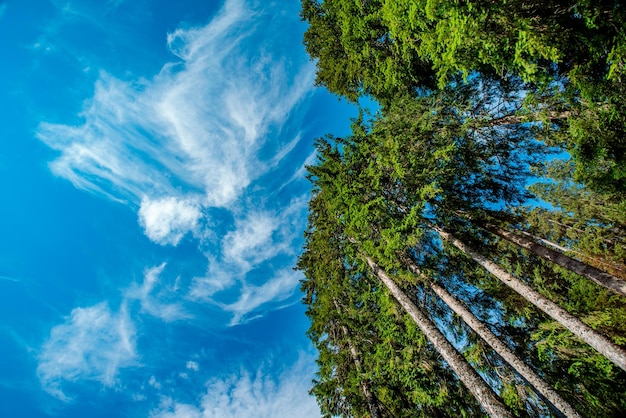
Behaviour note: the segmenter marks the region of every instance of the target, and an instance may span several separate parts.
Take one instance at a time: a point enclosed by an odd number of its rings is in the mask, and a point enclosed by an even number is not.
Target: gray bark
[[[542,295],[523,282],[507,272],[495,263],[480,254],[467,245],[450,234],[437,227],[432,226],[442,239],[449,242],[466,254],[505,284],[513,289],[528,301],[536,306],[610,360],[619,367],[626,371],[626,350],[614,343],[608,338],[597,332],[576,317]]]
[[[531,238],[540,243],[545,244],[554,248],[555,248],[563,253],[574,253],[578,254],[578,252],[569,248],[565,247],[541,237],[536,236],[525,231],[519,230],[520,233]]]
[[[527,250],[540,257],[550,261],[570,271],[585,277],[610,290],[622,296],[626,296],[626,281],[620,279],[610,274],[565,255],[559,252],[541,245],[526,237],[515,234],[490,224],[485,224],[484,227],[491,232]]]
[[[502,117],[489,120],[484,123],[485,126],[493,127],[494,126],[500,126],[524,123],[525,122],[531,122],[537,119],[538,113],[534,113],[536,114],[526,116],[514,115],[507,115]],[[555,111],[550,111],[545,116],[549,121],[553,121],[566,119],[571,116],[571,111],[563,111],[559,112]]]
[[[521,376],[558,416],[569,418],[581,418],[580,414],[565,400],[543,379],[534,372],[529,366],[516,356],[514,352],[504,343],[460,301],[453,296],[443,287],[431,280],[427,280],[431,289],[458,315],[462,318],[467,325],[477,334]],[[411,271],[418,276],[424,277],[415,263],[406,259],[406,261]]]
[[[412,318],[420,329],[468,389],[475,397],[490,417],[513,417],[511,413],[489,386],[445,337],[436,326],[410,299],[384,271],[369,257],[365,258],[373,273],[381,280],[404,309]]]
[[[456,314],[460,316],[467,325],[475,332],[518,373],[551,408],[556,414],[569,418],[581,418],[581,415],[566,401],[544,380],[539,376],[525,363],[483,323],[466,308],[460,301],[455,298],[441,286],[431,281],[430,287]]]
[[[588,255],[584,254],[579,251],[558,244],[541,237],[536,236],[526,231],[520,230],[516,230],[516,231],[530,238],[543,245],[551,247],[563,253],[574,255],[581,260],[586,260],[592,261],[609,269],[613,269],[622,273],[626,272],[624,269],[623,265],[604,259],[600,256],[596,255]],[[582,261],[586,264],[589,262]]]

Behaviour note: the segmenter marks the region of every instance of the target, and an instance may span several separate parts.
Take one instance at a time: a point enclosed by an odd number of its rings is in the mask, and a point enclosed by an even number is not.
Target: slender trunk
[[[561,232],[562,230],[564,234],[565,233],[562,229],[574,231],[581,234],[588,234],[588,231],[586,231],[577,227],[558,221],[551,219],[547,219],[547,222],[551,223],[554,225],[558,225],[556,226],[561,227]],[[609,241],[605,240],[603,241],[610,243]]]
[[[569,418],[581,418],[581,415],[566,401],[544,380],[539,376],[524,362],[484,324],[465,307],[460,301],[455,298],[441,286],[431,281],[430,287],[456,314],[460,316],[469,327],[475,332],[518,373],[552,409],[556,414]]]
[[[539,237],[528,232],[527,231],[519,230],[519,232],[539,242],[539,243],[543,243],[556,249],[564,253],[574,253],[580,255],[580,253],[576,251],[558,244],[548,240],[544,238]]]
[[[610,290],[625,297],[626,295],[626,281],[620,279],[612,275],[567,256],[554,250],[541,245],[526,237],[518,235],[500,228],[491,224],[485,223],[483,225],[487,230],[525,249],[542,258],[550,261],[570,271],[585,277]]]
[[[483,122],[483,126],[492,127],[518,124],[527,122],[531,122],[536,119],[532,119],[526,116],[514,115],[508,115],[488,120]],[[549,121],[564,120],[571,116],[571,111],[563,111],[559,112],[555,111],[550,111],[546,116]],[[531,116],[537,117],[537,113]]]
[[[470,247],[450,234],[435,226],[431,226],[442,239],[448,241],[473,259],[500,280],[562,325],[621,368],[626,371],[626,350],[613,343],[610,339],[597,332],[577,318],[524,283],[485,257],[475,251]]]
[[[363,378],[363,370],[358,353],[350,338],[349,331],[346,325],[340,324],[341,330],[347,342],[351,357],[357,371],[360,377],[361,387],[370,411],[371,418],[380,418],[381,416],[377,403],[371,391],[367,380]],[[342,311],[341,310],[336,299],[333,300],[333,301],[338,312]]]
[[[364,257],[375,275],[381,280],[404,309],[413,319],[416,324],[468,389],[476,398],[487,413],[492,417],[512,417],[511,413],[489,386],[445,337],[436,326],[410,299],[382,269],[368,257]]]
[[[606,259],[602,256],[597,254],[593,255],[585,254],[579,251],[565,247],[541,237],[536,236],[526,231],[520,230],[516,230],[526,236],[530,237],[541,244],[544,244],[565,253],[573,254],[585,263],[605,270],[606,272],[624,280],[626,280],[625,270],[624,265]],[[613,241],[608,244],[614,245]]]
[[[431,280],[428,280],[430,288],[475,332],[522,377],[558,416],[569,418],[581,418],[580,414],[565,400],[543,379],[534,372],[529,366],[516,356],[514,352],[504,343],[461,302],[452,295],[443,287]],[[407,259],[405,261],[413,273],[419,276],[423,276],[416,264]]]

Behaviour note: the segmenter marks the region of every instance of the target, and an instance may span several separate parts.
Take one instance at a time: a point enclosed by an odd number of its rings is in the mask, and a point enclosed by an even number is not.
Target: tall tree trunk
[[[539,376],[524,362],[484,324],[465,307],[460,301],[455,298],[441,286],[431,281],[430,288],[475,332],[520,375],[549,406],[556,414],[569,418],[581,418],[581,415],[566,401],[544,380]]]
[[[404,309],[412,318],[416,324],[468,389],[476,398],[486,412],[492,417],[512,417],[511,413],[489,386],[445,337],[436,326],[410,299],[384,271],[369,257],[365,258],[373,273],[381,280]]]
[[[533,239],[541,244],[545,244],[560,251],[563,253],[571,252],[570,253],[580,254],[579,252],[550,241],[545,238],[539,237],[528,232],[521,230],[517,230],[522,234]]]
[[[504,343],[460,301],[453,296],[443,287],[431,280],[426,278],[430,288],[477,334],[521,376],[558,416],[570,418],[581,418],[580,414],[565,400],[543,379],[532,370],[529,366],[516,356],[514,352]],[[412,272],[417,275],[425,278],[415,263],[407,259],[405,261]]]
[[[341,330],[347,342],[350,354],[358,374],[360,375],[361,387],[370,411],[371,418],[380,418],[381,416],[377,403],[371,391],[367,380],[363,378],[363,370],[359,356],[355,346],[354,346],[350,337],[349,331],[346,325],[340,324]],[[332,299],[338,312],[342,312],[336,299]]]
[[[626,295],[626,281],[618,278],[610,274],[567,256],[559,252],[541,245],[528,238],[505,230],[489,223],[481,225],[489,231],[520,247],[525,249],[540,257],[550,261],[570,271],[585,277],[610,290],[625,297]]]
[[[430,225],[439,234],[442,239],[449,242],[469,256],[500,280],[562,325],[621,368],[626,371],[626,350],[613,343],[610,339],[597,332],[577,318],[524,283],[461,241],[440,228]]]
[[[535,121],[538,115],[538,111],[533,114],[528,116],[512,115],[506,115],[498,118],[494,118],[486,121],[477,123],[479,126],[490,127],[513,125]],[[550,111],[544,116],[550,121],[564,120],[571,116],[572,112],[570,111]]]
[[[573,254],[580,259],[584,263],[601,269],[623,280],[626,280],[626,270],[624,265],[607,259],[599,254],[587,254],[580,252],[580,251],[565,247],[541,237],[536,236],[526,231],[520,230],[516,231],[534,240],[539,243],[553,248],[560,251],[562,253],[568,253]],[[611,241],[607,242],[612,245],[616,244]]]

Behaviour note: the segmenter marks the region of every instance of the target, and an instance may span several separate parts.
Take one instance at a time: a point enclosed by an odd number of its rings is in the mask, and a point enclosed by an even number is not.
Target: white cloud
[[[114,314],[105,302],[90,307],[74,309],[64,323],[53,328],[48,339],[44,344],[38,357],[37,374],[45,390],[60,399],[69,400],[62,390],[63,383],[87,380],[96,381],[109,387],[116,385],[118,371],[122,368],[136,365],[137,359],[135,342],[136,336],[135,328],[124,307]]]
[[[232,313],[231,326],[246,322],[259,316],[259,309],[266,304],[282,302],[292,296],[302,275],[292,270],[292,257],[287,257],[289,263],[281,262],[276,258],[282,254],[290,254],[293,250],[291,243],[300,233],[300,221],[306,200],[297,198],[279,215],[273,215],[268,212],[249,212],[245,218],[235,220],[235,229],[227,234],[222,240],[222,257],[218,259],[210,259],[207,277],[196,277],[193,281],[189,294],[192,299],[209,301],[223,310]],[[238,294],[234,302],[223,302],[215,297],[218,292],[231,288],[237,284],[239,288]],[[270,273],[250,272],[258,266],[275,262]],[[255,311],[257,315],[249,315]],[[249,275],[255,275],[254,280]]]
[[[151,376],[148,382],[149,385],[154,388],[158,390],[162,387],[161,383],[157,381],[155,376]]]
[[[161,406],[160,410],[153,411],[151,418],[206,418],[206,416],[199,410],[193,406],[187,404],[175,403],[170,399],[164,399]]]
[[[235,323],[274,296],[280,301],[295,290],[297,282],[269,272],[266,277],[256,275],[260,267],[282,269],[293,263],[293,250],[289,247],[304,225],[304,212],[287,208],[275,209],[277,201],[266,197],[276,193],[307,156],[294,155],[301,140],[299,127],[290,119],[313,89],[314,66],[301,50],[300,43],[292,34],[300,35],[297,20],[281,19],[284,5],[263,3],[264,11],[243,0],[226,0],[220,12],[204,27],[178,28],[166,36],[173,59],[151,78],[123,81],[103,71],[95,85],[93,97],[85,103],[80,116],[84,123],[74,126],[41,122],[36,136],[60,154],[49,164],[53,173],[72,182],[76,187],[129,205],[138,212],[138,221],[147,237],[157,244],[177,246],[185,236],[192,236],[209,262],[206,277],[195,278],[187,292],[193,301],[208,300],[222,290],[243,289],[234,304],[219,303],[237,316]],[[143,312],[163,312],[173,318],[179,312],[174,304],[163,305],[153,291],[133,297],[141,299]],[[279,182],[268,187],[260,183],[271,176]],[[218,220],[207,218],[212,211],[222,211]],[[279,282],[292,288],[278,290],[274,285]],[[294,165],[293,171],[284,170],[284,164]],[[288,173],[288,177],[274,176],[274,172]]]
[[[186,364],[186,368],[190,370],[197,371],[195,372],[199,371],[199,365],[197,362],[193,361],[188,361]]]
[[[161,319],[167,322],[190,318],[191,316],[183,307],[180,302],[171,302],[170,300],[176,297],[175,293],[173,289],[162,288],[160,292],[155,292],[154,289],[159,284],[160,276],[166,266],[166,262],[160,265],[147,269],[144,273],[144,279],[141,286],[133,285],[125,293],[125,300],[139,300],[142,312]]]
[[[283,302],[294,294],[301,276],[298,272],[293,272],[292,245],[293,240],[300,235],[306,203],[305,198],[295,198],[284,210],[278,209],[275,214],[268,212],[248,212],[245,217],[235,220],[235,229],[224,236],[221,243],[222,258],[209,257],[209,268],[206,277],[196,277],[193,281],[189,295],[193,300],[208,300],[225,311],[233,314],[230,325],[237,325],[263,315],[264,311],[258,309],[269,303],[275,308],[277,302]],[[214,295],[235,285],[239,285],[239,293],[234,302],[217,301]],[[273,263],[272,268],[273,272],[267,273],[259,279],[261,273],[253,272],[255,268],[269,262]],[[279,260],[281,255],[286,256],[287,262]],[[249,277],[253,275],[256,280]]]
[[[54,173],[73,182],[75,186],[114,198],[139,203],[144,196],[153,199],[157,196],[178,196],[181,188],[204,193],[204,206],[227,207],[235,201],[252,180],[267,172],[269,165],[258,157],[258,151],[269,143],[267,134],[272,127],[280,127],[294,108],[312,88],[313,67],[303,56],[300,63],[287,61],[281,56],[268,53],[276,45],[256,32],[268,30],[261,24],[268,21],[254,14],[242,1],[229,0],[214,20],[202,28],[178,29],[167,36],[170,49],[182,61],[166,64],[160,73],[152,79],[128,83],[103,73],[96,85],[94,96],[86,105],[81,115],[86,122],[80,126],[72,126],[42,123],[37,133],[38,138],[62,154],[50,165]]]
[[[206,392],[202,397],[198,405],[180,403],[170,398],[164,398],[159,408],[152,411],[151,418],[209,418],[238,418],[242,417],[269,418],[279,417],[302,418],[320,417],[319,409],[314,399],[308,393],[310,382],[314,375],[313,361],[307,357],[303,357],[298,362],[275,379],[271,376],[264,373],[264,368],[260,368],[253,376],[245,370],[222,379],[211,379],[206,384]]]
[[[90,307],[73,309],[63,323],[52,328],[49,337],[42,346],[37,359],[38,363],[37,374],[45,391],[62,400],[71,400],[63,391],[64,384],[88,380],[99,382],[106,387],[115,387],[118,383],[117,375],[120,369],[138,365],[138,356],[136,348],[137,332],[128,311],[132,309],[132,301],[139,301],[142,313],[156,317],[168,322],[192,317],[183,308],[180,302],[168,302],[174,292],[159,284],[160,276],[165,268],[166,263],[145,270],[143,284],[133,285],[127,290],[122,292],[123,298],[120,310],[113,313],[106,301]],[[159,390],[162,386],[153,375],[147,384]],[[187,368],[195,371],[199,371],[199,364],[189,360]]]
[[[245,219],[236,220],[236,229],[226,235],[222,242],[222,251],[226,262],[240,266],[241,270],[245,272],[260,261],[270,258],[281,250],[280,243],[275,243],[272,238],[272,234],[280,225],[279,219],[276,218],[267,213],[258,213],[252,212],[247,215]]]
[[[221,305],[224,310],[233,313],[230,325],[235,325],[246,322],[253,318],[247,317],[249,314],[268,302],[276,302],[283,301],[291,296],[294,292],[301,278],[301,273],[294,271],[290,268],[284,270],[278,271],[275,276],[259,286],[245,286],[241,292],[240,296],[234,303]]]
[[[216,257],[207,254],[209,265],[206,276],[200,277],[194,277],[189,293],[189,297],[193,300],[209,300],[214,295],[219,292],[230,287],[235,283],[237,278],[241,276],[242,272],[235,267],[229,266],[222,263]]]
[[[184,235],[189,232],[193,231],[197,228],[199,219],[202,215],[200,210],[195,202],[188,200],[179,199],[175,197],[167,197],[155,200],[147,198],[142,199],[139,211],[139,217],[140,223],[144,229],[146,235],[153,241],[162,245],[169,244],[176,246]]]

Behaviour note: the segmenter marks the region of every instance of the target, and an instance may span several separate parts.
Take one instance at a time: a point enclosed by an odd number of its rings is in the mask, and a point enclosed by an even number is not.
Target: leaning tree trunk
[[[363,377],[363,369],[357,351],[350,338],[348,329],[346,325],[341,324],[340,327],[345,339],[347,340],[349,351],[357,372],[361,379],[361,388],[366,399],[371,416],[371,418],[380,418],[381,416],[377,403],[370,389],[368,382]],[[342,312],[336,299],[335,298],[333,301],[338,312]]]
[[[539,113],[538,112],[529,116],[534,116],[535,118],[512,114],[514,115],[506,115],[498,118],[494,118],[489,120],[477,122],[478,127],[496,127],[510,125],[517,125],[523,123],[527,123],[535,120]],[[551,111],[544,115],[549,121],[564,120],[571,116],[572,112],[570,111]]]
[[[614,343],[608,338],[597,332],[576,317],[542,295],[523,282],[507,272],[496,264],[480,254],[464,243],[449,233],[435,226],[431,226],[440,236],[444,240],[449,242],[466,254],[505,284],[513,289],[528,301],[536,306],[599,352],[619,367],[626,371],[626,350]]]
[[[441,286],[431,281],[430,287],[456,314],[460,316],[467,325],[475,332],[520,375],[549,406],[557,415],[569,418],[581,418],[580,414],[565,400],[543,379],[539,376],[525,363],[483,323],[466,308],[460,301],[455,298]]]
[[[515,230],[518,232],[543,245],[548,246],[560,251],[562,253],[568,253],[573,254],[580,258],[585,264],[595,267],[599,267],[619,278],[626,280],[626,271],[624,265],[607,259],[599,254],[586,254],[574,249],[568,248],[553,242],[545,238],[536,236],[526,231],[520,230]],[[590,264],[592,263],[596,263],[596,265]]]
[[[410,299],[384,271],[369,257],[365,258],[373,273],[381,280],[404,309],[412,318],[416,324],[468,389],[476,398],[485,411],[492,417],[512,417],[511,413],[489,386],[445,337],[436,326]]]
[[[556,251],[541,245],[526,237],[510,232],[491,224],[487,223],[483,225],[489,231],[520,247],[525,249],[540,257],[550,261],[570,271],[585,277],[610,290],[625,297],[626,295],[626,281],[581,262]]]
[[[557,415],[569,418],[581,418],[580,414],[565,400],[543,379],[532,370],[529,366],[516,356],[514,352],[504,343],[460,301],[453,296],[443,287],[431,280],[427,280],[431,289],[475,332],[523,378]],[[409,267],[412,272],[417,275],[423,277],[417,265],[411,261],[406,260]]]

